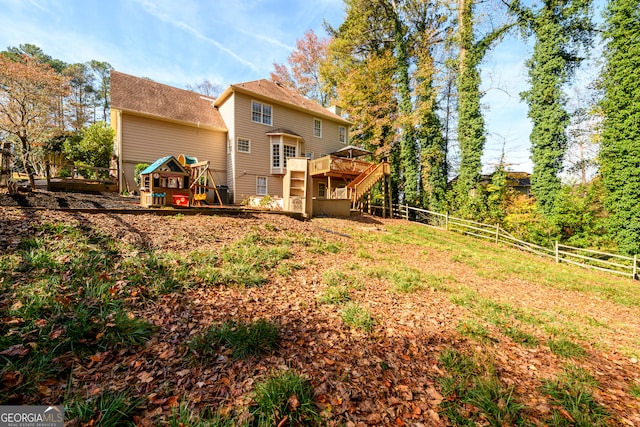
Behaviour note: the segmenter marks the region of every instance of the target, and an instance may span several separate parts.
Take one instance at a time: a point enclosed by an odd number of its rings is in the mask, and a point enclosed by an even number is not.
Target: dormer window
[[[252,122],[259,123],[271,126],[272,124],[272,107],[269,105],[260,103],[256,101],[252,101]]]

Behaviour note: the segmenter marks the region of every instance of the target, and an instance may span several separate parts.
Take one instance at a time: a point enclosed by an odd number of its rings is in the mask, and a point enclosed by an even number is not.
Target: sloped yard
[[[637,282],[547,262],[517,251],[401,221],[372,218],[300,220],[258,213],[232,217],[125,215],[33,211],[0,207],[0,274],[2,325],[0,344],[1,369],[0,404],[65,404],[70,425],[196,425],[206,419],[213,425],[496,425],[640,425],[640,286]],[[286,384],[292,377],[301,383],[264,405],[265,385],[274,379]]]

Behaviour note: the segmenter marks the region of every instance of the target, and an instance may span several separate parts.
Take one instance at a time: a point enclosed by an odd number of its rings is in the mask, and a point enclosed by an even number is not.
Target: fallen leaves
[[[19,358],[26,356],[29,352],[29,348],[25,347],[24,344],[17,344],[11,346],[5,350],[1,351],[0,355],[4,356],[13,357],[21,357]]]
[[[321,219],[322,228],[350,231],[351,240],[331,233],[330,239],[343,245],[339,254],[313,252],[292,237],[321,238],[315,224],[272,215],[254,215],[242,217],[207,217],[161,218],[149,215],[70,215],[57,212],[40,212],[38,221],[82,222],[143,250],[187,254],[195,249],[216,251],[256,230],[267,237],[291,239],[291,261],[303,267],[286,276],[272,275],[268,283],[259,288],[203,286],[165,295],[156,300],[144,300],[144,292],[123,279],[114,282],[108,293],[115,298],[123,298],[133,314],[159,327],[145,347],[101,349],[69,360],[70,376],[57,378],[57,384],[41,383],[36,386],[40,398],[59,396],[67,382],[83,396],[97,397],[109,391],[128,389],[147,400],[135,423],[140,426],[153,425],[157,417],[167,417],[182,400],[196,408],[220,408],[224,414],[248,406],[247,400],[259,379],[282,367],[294,369],[311,379],[321,411],[330,419],[329,425],[444,426],[448,421],[438,413],[443,398],[438,381],[445,374],[438,360],[442,350],[453,345],[495,358],[501,379],[516,388],[517,394],[534,417],[548,415],[550,408],[538,390],[542,379],[552,377],[564,362],[542,348],[530,350],[504,339],[486,347],[456,335],[455,325],[466,312],[450,302],[448,293],[427,289],[416,294],[400,295],[390,292],[388,281],[364,275],[387,259],[398,259],[407,265],[424,266],[423,248],[392,244],[370,250],[373,259],[358,258],[360,239],[353,229],[355,221]],[[229,349],[221,348],[217,359],[205,365],[186,358],[188,341],[208,325],[230,320],[247,321],[263,317],[277,324],[283,336],[281,347],[270,356],[233,360]],[[341,271],[349,267],[350,274],[361,275],[366,286],[352,291],[352,299],[365,302],[380,323],[371,334],[356,334],[344,327],[335,306],[315,303],[323,289],[322,272],[331,269]],[[616,403],[626,418],[636,423],[640,409],[624,388],[637,368],[637,360],[593,352],[602,358],[580,362],[597,374],[602,386],[602,400]],[[469,274],[464,265],[450,262],[450,255],[429,249],[428,269],[445,271],[461,283],[471,282],[476,288],[486,284],[484,279]],[[7,368],[0,372],[3,387],[16,388],[24,384],[24,374],[17,369]],[[0,351],[5,358],[24,359],[36,350],[26,342]],[[67,331],[55,327],[45,332],[51,340],[63,338]],[[492,283],[496,294],[515,292],[508,284]],[[10,328],[25,323],[23,318],[5,318],[3,323]],[[290,395],[286,405],[293,410],[300,404],[297,394]],[[378,228],[396,222],[375,220]],[[107,281],[113,272],[104,272],[100,280]],[[267,230],[264,224],[272,224],[280,232]],[[546,289],[539,289],[536,297],[544,298]],[[48,320],[40,319],[35,326],[44,327]]]

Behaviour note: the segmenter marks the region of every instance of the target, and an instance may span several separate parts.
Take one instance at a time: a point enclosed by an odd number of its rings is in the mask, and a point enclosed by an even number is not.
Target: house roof
[[[163,119],[167,119],[193,125],[217,129],[226,131],[227,128],[217,108],[213,108],[213,99],[206,97],[194,92],[158,83],[148,79],[132,76],[112,69],[111,74],[111,104],[112,108],[134,113],[152,116]]]
[[[288,129],[284,128],[278,128],[276,129],[267,131],[265,134],[268,135],[287,135],[303,139],[302,136]]]
[[[179,172],[185,174],[189,174],[186,171],[174,156],[170,155],[165,157],[159,158],[146,168],[139,173],[142,175],[150,174],[157,170],[166,164],[173,172]]]
[[[348,120],[324,107],[314,101],[308,99],[298,93],[272,81],[266,79],[262,79],[243,83],[233,84],[222,93],[216,100],[214,104],[217,108],[221,105],[235,92],[241,93],[268,100],[272,102],[283,104],[298,110],[300,110],[336,121],[348,125],[352,124]]]

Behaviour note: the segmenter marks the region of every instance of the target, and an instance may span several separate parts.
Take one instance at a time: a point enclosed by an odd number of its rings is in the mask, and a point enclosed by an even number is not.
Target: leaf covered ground
[[[71,425],[100,425],[109,410],[105,396],[123,396],[131,403],[126,422],[142,425],[175,425],[177,408],[187,408],[195,419],[228,419],[234,424],[260,425],[256,391],[267,377],[293,371],[311,385],[317,424],[352,425],[640,425],[640,287],[636,282],[554,263],[482,241],[405,222],[364,216],[351,219],[320,218],[307,221],[256,212],[233,216],[163,216],[66,212],[0,207],[0,311],[2,319],[0,404],[66,404]],[[278,335],[277,345],[239,356],[237,344],[219,331],[254,324],[274,325]],[[305,424],[277,411],[270,422],[283,425]],[[212,327],[218,335],[207,348],[195,344]],[[292,393],[281,411],[298,409],[301,397]]]

